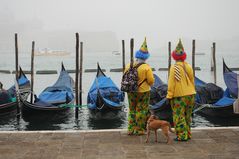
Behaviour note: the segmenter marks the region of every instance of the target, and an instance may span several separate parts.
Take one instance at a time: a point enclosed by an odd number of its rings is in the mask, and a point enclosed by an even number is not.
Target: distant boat
[[[203,52],[196,52],[195,55],[205,55],[205,53]]]
[[[44,48],[46,49],[36,51],[34,54],[37,56],[65,56],[70,55],[70,52],[65,51],[61,50],[51,50],[47,48]]]
[[[118,51],[112,51],[112,54],[115,55],[120,55],[120,52]]]

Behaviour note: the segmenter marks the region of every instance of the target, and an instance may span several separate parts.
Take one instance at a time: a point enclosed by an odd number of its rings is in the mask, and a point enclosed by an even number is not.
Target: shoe
[[[189,140],[182,139],[184,140],[176,138],[175,137],[174,141],[179,141],[179,142],[181,141],[184,142]]]

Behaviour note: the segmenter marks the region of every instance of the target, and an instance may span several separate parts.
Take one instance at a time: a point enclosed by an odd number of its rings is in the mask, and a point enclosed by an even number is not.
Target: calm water
[[[103,117],[106,118],[101,120],[92,118],[87,108],[84,107],[79,110],[79,118],[77,121],[74,116],[74,109],[72,109],[67,113],[63,115],[46,115],[38,117],[37,116],[27,117],[22,116],[19,120],[14,116],[0,117],[0,130],[74,130],[78,129],[82,130],[97,129],[106,129],[127,128],[127,109],[116,115],[112,114],[108,114]],[[85,53],[83,59],[84,57],[83,65],[84,69],[96,68],[96,63],[99,62],[102,68],[106,69],[106,74],[111,77],[114,82],[119,86],[122,73],[116,73],[108,71],[112,68],[117,68],[121,67],[121,55],[114,55],[110,52],[98,52],[96,53]],[[49,57],[37,56],[35,58],[35,70],[56,70],[60,71],[61,63],[63,61],[65,65],[66,69],[75,69],[75,60],[74,55],[70,56],[54,57],[47,56]],[[224,57],[229,67],[239,67],[237,61],[239,61],[239,57],[234,52],[223,53],[217,52],[217,84],[224,88],[225,88],[222,73],[222,57]],[[239,125],[239,119],[230,120],[230,121],[223,119],[209,119],[196,114],[193,116],[193,127],[232,126]],[[201,71],[196,71],[196,75],[203,80],[207,82],[213,82],[213,77],[210,68],[211,61],[210,52],[204,52],[207,54],[196,56],[196,66],[201,67]],[[35,75],[34,88],[35,93],[38,94],[46,87],[53,84],[59,75],[53,74],[55,75]],[[14,53],[0,53],[0,70],[14,70],[15,66]],[[152,54],[148,62],[151,66],[157,70],[159,68],[168,66],[167,61],[167,50],[165,53],[157,54]],[[87,93],[95,77],[95,73],[83,73],[83,104],[86,104]],[[30,70],[30,53],[19,53],[19,63],[23,70]],[[4,83],[4,87],[7,88],[11,86],[13,82],[14,76],[13,74],[0,74],[0,81]],[[155,71],[154,73],[158,75],[163,81],[167,81],[167,71]],[[191,63],[191,58],[188,54],[188,62]],[[74,74],[69,74],[74,78],[75,78]],[[26,76],[30,79],[29,75]],[[114,116],[114,119],[110,118]]]

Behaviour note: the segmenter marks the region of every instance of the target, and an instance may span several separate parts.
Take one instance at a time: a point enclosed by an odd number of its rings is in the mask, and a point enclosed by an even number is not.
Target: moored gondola
[[[167,120],[171,122],[172,122],[172,110],[169,102],[166,98],[167,92],[167,84],[165,84],[155,73],[154,75],[155,81],[153,86],[151,86],[150,97],[150,109],[151,113],[155,113],[159,118],[163,120]]]
[[[5,101],[1,101],[0,108],[0,114],[1,116],[8,115],[10,113],[16,113],[18,102],[17,104],[16,96],[16,92],[15,85],[14,85],[8,89],[4,92],[0,92],[5,94],[1,94],[2,98],[4,96],[8,98],[9,99],[0,99],[3,100]],[[25,99],[28,97],[30,88],[30,82],[20,67],[20,69],[19,76],[17,80],[19,87],[19,92],[24,100]]]
[[[50,86],[46,88],[42,91],[38,97],[34,94],[34,100],[32,103],[29,101],[22,98],[21,99],[21,100],[23,104],[22,111],[23,109],[23,115],[26,115],[38,113],[58,113],[68,111],[74,103],[74,95],[73,90],[74,82],[65,69],[63,63],[62,66],[60,74],[57,80],[53,86]]]
[[[105,112],[111,112],[122,111],[122,110],[124,107],[124,102],[123,104],[124,98],[124,94],[116,85],[111,79],[111,78],[106,76],[98,64],[97,67],[97,74],[95,79],[88,93],[87,99],[87,103],[88,109],[92,112],[90,113]]]
[[[235,99],[231,97],[228,87],[225,91],[220,87],[214,84],[205,82],[196,77],[195,80],[195,84],[197,92],[196,99],[196,105],[194,111],[195,112],[199,113],[200,115],[217,118],[228,118],[239,117],[239,115],[234,113],[233,110],[233,104],[235,100]]]
[[[238,80],[237,82],[238,77],[237,79],[238,74],[232,71],[226,64],[224,60],[223,61],[223,73],[224,81],[227,87],[229,92],[232,97],[237,98],[238,96]]]

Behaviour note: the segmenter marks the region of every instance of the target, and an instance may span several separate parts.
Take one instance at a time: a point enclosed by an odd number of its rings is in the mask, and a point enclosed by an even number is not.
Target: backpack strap
[[[144,61],[143,63],[139,63],[134,66],[135,69],[136,67],[136,69],[143,64],[145,64]],[[138,87],[142,85],[146,80],[145,78],[138,86]]]
[[[143,64],[145,64],[144,61],[143,63],[139,63],[134,66],[133,67],[137,69],[137,68]]]
[[[142,85],[146,80],[145,78],[138,86],[138,87]]]

